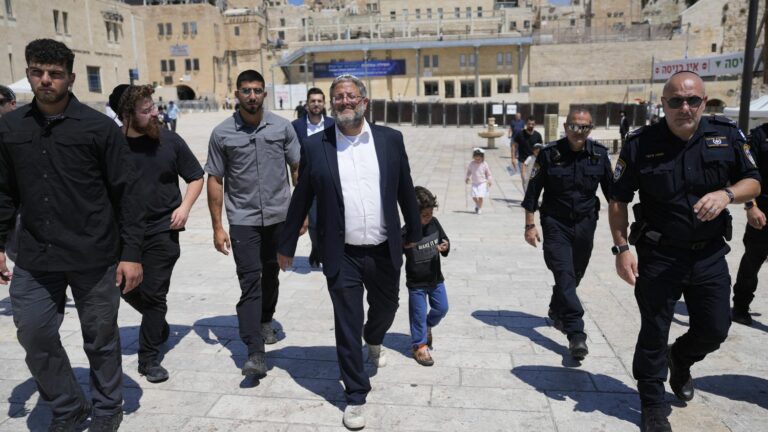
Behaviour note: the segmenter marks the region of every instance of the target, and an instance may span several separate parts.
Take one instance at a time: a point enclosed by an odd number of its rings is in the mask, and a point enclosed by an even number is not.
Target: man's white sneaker
[[[387,362],[386,352],[382,345],[376,345],[368,344],[369,361],[379,368],[386,366]]]
[[[347,405],[344,411],[343,418],[343,423],[346,428],[353,430],[358,430],[364,428],[365,426],[364,405]]]

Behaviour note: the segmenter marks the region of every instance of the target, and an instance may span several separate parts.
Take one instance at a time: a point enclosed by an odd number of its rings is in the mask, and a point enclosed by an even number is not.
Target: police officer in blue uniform
[[[664,87],[662,101],[666,117],[659,122],[630,133],[615,167],[609,218],[613,238],[617,272],[622,279],[635,287],[635,295],[641,315],[641,327],[634,355],[633,370],[641,401],[643,431],[672,431],[667,418],[669,407],[665,401],[664,383],[669,367],[671,388],[679,400],[688,401],[695,395],[690,367],[718,348],[726,338],[730,324],[730,278],[725,256],[730,250],[725,241],[730,238],[730,215],[725,207],[732,203],[742,203],[755,197],[760,191],[759,174],[744,136],[731,120],[719,116],[702,117],[707,99],[702,79],[693,72],[681,72],[671,76]],[[685,296],[690,322],[689,330],[668,347],[668,334],[675,306],[681,295]],[[641,207],[633,207],[635,221],[627,237],[628,207],[638,189]],[[628,243],[635,245],[638,261],[629,249]]]
[[[732,321],[745,325],[752,325],[753,321],[749,312],[749,306],[753,299],[758,283],[758,272],[768,256],[768,229],[764,228],[766,224],[766,214],[768,210],[768,189],[765,182],[768,178],[768,122],[750,131],[749,141],[751,150],[759,168],[762,181],[761,193],[754,201],[750,200],[745,203],[745,209],[748,223],[743,239],[745,251],[740,263],[735,283],[733,287],[733,298]]]
[[[610,196],[612,171],[607,148],[587,138],[593,126],[591,115],[585,108],[574,108],[570,112],[564,125],[566,137],[544,147],[538,156],[530,175],[530,180],[522,206],[526,209],[525,241],[535,247],[540,238],[538,230],[534,222],[534,212],[540,209],[543,234],[544,259],[555,279],[549,310],[549,315],[556,327],[568,336],[570,355],[580,361],[588,354],[583,318],[584,312],[576,291],[588,265],[591,254],[599,207],[596,191],[599,184],[607,200]],[[544,189],[543,201],[539,209],[539,196]]]

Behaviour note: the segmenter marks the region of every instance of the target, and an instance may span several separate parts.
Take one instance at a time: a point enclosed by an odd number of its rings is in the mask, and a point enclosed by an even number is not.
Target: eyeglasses
[[[566,128],[572,132],[582,134],[587,133],[592,130],[594,126],[591,124],[581,125],[573,123],[568,123],[567,125],[566,123]]]
[[[678,109],[682,107],[684,102],[691,108],[696,108],[700,106],[703,101],[703,98],[698,96],[691,96],[686,98],[680,97],[664,98],[668,106],[673,109]]]
[[[351,102],[355,103],[363,98],[362,96],[353,95],[349,94],[339,94],[332,97],[333,101],[339,103],[344,102],[345,99]]]
[[[10,102],[9,100],[5,99],[0,99],[0,107],[4,106],[6,103]]]
[[[260,95],[264,93],[264,89],[262,88],[241,88],[237,91],[242,95],[249,96],[252,92],[256,95]]]

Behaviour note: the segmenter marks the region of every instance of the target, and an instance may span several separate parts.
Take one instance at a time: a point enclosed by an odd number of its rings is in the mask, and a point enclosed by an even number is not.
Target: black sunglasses
[[[589,124],[585,125],[581,125],[573,123],[569,123],[565,125],[571,132],[583,134],[589,132],[593,127],[593,125]]]
[[[240,94],[247,96],[253,93],[256,95],[260,95],[264,93],[264,89],[262,88],[241,88],[238,90]]]
[[[703,101],[703,98],[698,96],[691,96],[686,98],[680,97],[665,98],[668,106],[673,109],[678,109],[682,107],[684,102],[691,108],[696,108],[700,106]]]

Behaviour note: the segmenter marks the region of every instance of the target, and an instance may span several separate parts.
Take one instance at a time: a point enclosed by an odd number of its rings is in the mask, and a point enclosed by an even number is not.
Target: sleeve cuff
[[[121,254],[120,261],[123,262],[128,262],[141,263],[141,249],[132,247],[124,247]]]

